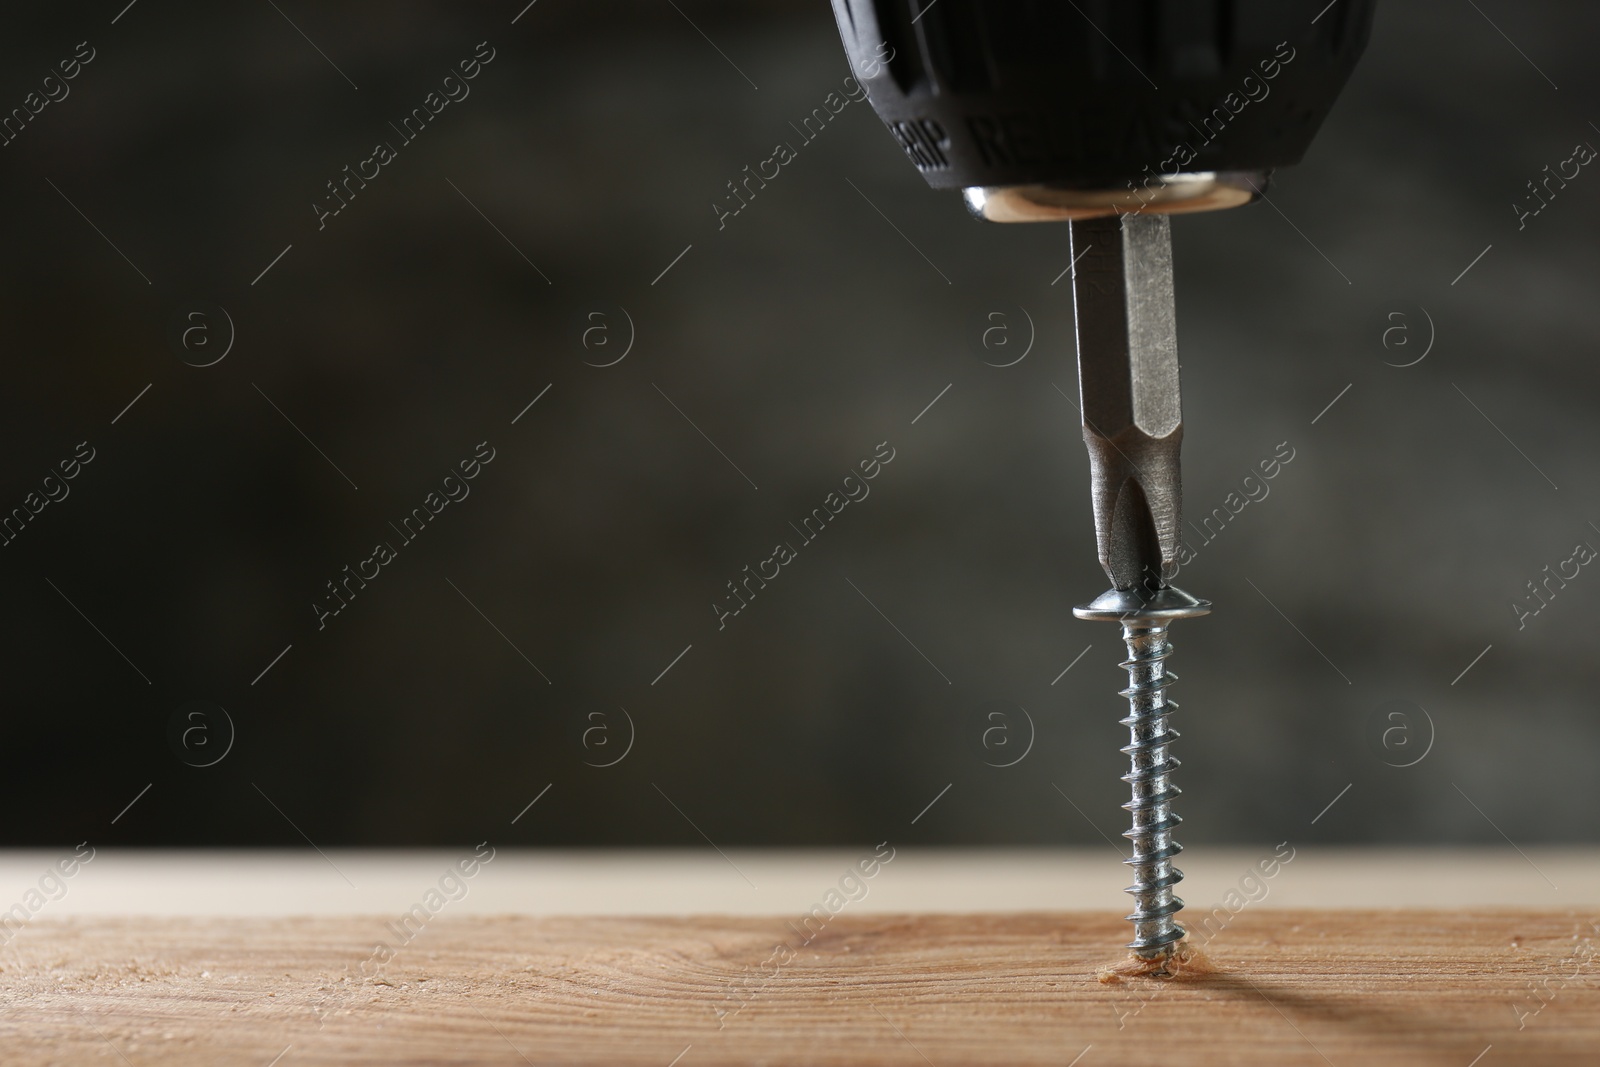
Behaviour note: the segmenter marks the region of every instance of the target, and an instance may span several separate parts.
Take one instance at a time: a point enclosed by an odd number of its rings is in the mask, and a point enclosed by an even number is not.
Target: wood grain
[[[1060,913],[836,917],[786,962],[774,945],[801,946],[802,937],[781,918],[434,918],[377,973],[362,974],[376,940],[399,941],[383,919],[39,919],[0,952],[0,1061],[11,1064],[251,1065],[358,1064],[593,1064],[698,1067],[709,1064],[1051,1064],[1440,1065],[1444,1067],[1600,1063],[1600,924],[1586,912],[1310,912],[1245,910],[1204,946],[1211,974],[1102,983],[1096,971],[1115,961],[1126,923],[1111,915]]]

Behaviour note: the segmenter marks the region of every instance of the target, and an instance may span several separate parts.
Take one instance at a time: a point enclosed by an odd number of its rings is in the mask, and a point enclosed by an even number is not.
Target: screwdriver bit
[[[1071,250],[1076,265],[1073,279],[1083,431],[1091,462],[1093,503],[1099,558],[1115,590],[1130,590],[1141,583],[1157,589],[1176,573],[1181,499],[1179,456],[1182,434],[1170,226],[1167,215],[1130,215],[1074,221],[1070,224]]]

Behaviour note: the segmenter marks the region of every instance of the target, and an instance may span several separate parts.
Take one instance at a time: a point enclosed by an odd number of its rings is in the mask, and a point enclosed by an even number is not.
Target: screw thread
[[[1123,621],[1123,635],[1130,657],[1121,664],[1128,672],[1129,686],[1120,693],[1129,700],[1130,713],[1120,721],[1130,729],[1130,744],[1121,750],[1130,757],[1131,770],[1123,779],[1131,785],[1132,799],[1123,806],[1132,815],[1132,828],[1123,835],[1133,843],[1132,857],[1124,862],[1134,869],[1135,882],[1125,890],[1135,898],[1134,911],[1126,917],[1135,924],[1135,936],[1128,946],[1141,956],[1154,959],[1170,954],[1186,932],[1173,916],[1185,905],[1172,889],[1184,876],[1171,862],[1183,848],[1171,836],[1182,819],[1171,812],[1170,803],[1181,792],[1169,779],[1180,762],[1169,755],[1168,747],[1179,735],[1168,727],[1168,713],[1179,705],[1166,699],[1165,689],[1178,677],[1166,670],[1165,661],[1172,651],[1166,625],[1147,620]]]

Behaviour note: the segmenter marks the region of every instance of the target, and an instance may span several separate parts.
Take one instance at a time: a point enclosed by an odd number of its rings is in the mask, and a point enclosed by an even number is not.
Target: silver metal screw
[[[1127,918],[1134,923],[1135,936],[1128,946],[1141,957],[1155,959],[1170,955],[1186,933],[1174,917],[1185,905],[1172,889],[1184,876],[1171,862],[1182,849],[1172,834],[1182,820],[1171,811],[1171,801],[1181,792],[1170,780],[1179,762],[1169,754],[1169,746],[1179,735],[1168,726],[1168,714],[1178,706],[1167,698],[1166,690],[1177,677],[1165,668],[1172,649],[1167,633],[1171,620],[1208,614],[1211,605],[1170,586],[1151,592],[1145,590],[1109,591],[1091,604],[1074,609],[1078,618],[1120,622],[1129,657],[1121,664],[1128,672],[1129,686],[1120,692],[1129,702],[1129,715],[1120,721],[1130,729],[1130,744],[1121,750],[1130,757],[1130,773],[1123,777],[1131,786],[1131,801],[1123,807],[1131,813],[1132,827],[1123,835],[1131,840],[1134,854],[1124,862],[1134,869],[1134,883],[1125,890],[1134,897],[1135,909]]]

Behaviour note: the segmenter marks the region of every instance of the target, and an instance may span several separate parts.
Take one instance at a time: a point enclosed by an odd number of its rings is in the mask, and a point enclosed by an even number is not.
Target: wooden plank
[[[1116,915],[1057,913],[833,917],[813,935],[774,918],[434,918],[407,942],[382,918],[38,919],[0,952],[0,1060],[7,1064],[253,1065],[356,1064],[594,1064],[699,1067],[710,1064],[1080,1064],[1440,1065],[1444,1067],[1600,1063],[1600,924],[1587,911],[1301,912],[1244,909],[1203,947],[1208,964],[1175,979],[1100,980],[1128,931]],[[371,954],[378,939],[399,948],[380,971]]]

